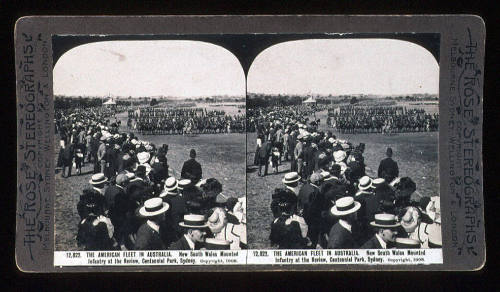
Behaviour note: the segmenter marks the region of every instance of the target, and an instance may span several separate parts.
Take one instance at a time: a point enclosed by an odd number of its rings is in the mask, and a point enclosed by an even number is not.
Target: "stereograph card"
[[[19,18],[15,27],[17,115],[17,179],[16,264],[22,272],[146,271],[325,271],[348,270],[481,270],[486,260],[482,170],[483,88],[485,25],[480,17],[468,15],[389,16],[288,16],[31,16]]]

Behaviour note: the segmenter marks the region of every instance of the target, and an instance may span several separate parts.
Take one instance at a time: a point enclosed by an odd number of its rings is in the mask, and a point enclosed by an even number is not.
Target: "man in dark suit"
[[[160,250],[165,249],[160,233],[160,223],[164,220],[165,216],[165,212],[169,209],[169,205],[163,202],[162,198],[153,198],[145,201],[143,206],[139,209],[139,214],[147,218],[146,222],[140,226],[136,234],[136,238],[134,248],[136,250]]]
[[[206,223],[205,216],[201,215],[193,214],[184,215],[184,221],[179,223],[179,227],[180,226],[184,228],[184,234],[179,240],[175,242],[170,245],[169,250],[192,250],[199,249],[200,245],[204,243],[206,234],[207,232],[208,224]]]
[[[359,209],[361,205],[360,203],[355,201],[352,197],[347,196],[336,200],[334,207],[332,207],[331,212],[333,215],[339,218],[338,222],[332,227],[329,233],[327,248],[330,249],[354,249],[359,247],[353,235],[353,226],[356,221],[356,213]]]
[[[185,162],[184,163],[181,172],[181,178],[185,179],[189,179],[195,184],[201,180],[202,176],[202,169],[200,164],[195,160],[196,156],[196,152],[193,148],[190,151],[190,159]]]
[[[264,176],[268,174],[269,158],[271,153],[272,147],[272,145],[270,141],[266,139],[262,144],[258,152],[259,160],[259,170],[258,175],[260,176]],[[264,166],[264,174],[262,174],[262,166]]]
[[[397,229],[401,224],[396,220],[396,216],[391,214],[375,214],[375,220],[370,223],[371,226],[376,228],[376,232],[374,236],[362,245],[361,249],[387,249],[390,245],[394,243],[397,235],[398,234]]]
[[[378,177],[383,178],[384,178],[387,183],[388,183],[392,182],[395,178],[399,176],[399,170],[398,165],[392,158],[393,153],[392,148],[388,147],[386,153],[387,157],[381,161],[378,170]]]
[[[324,204],[323,196],[320,192],[319,186],[320,182],[320,175],[316,173],[313,173],[310,178],[309,183],[305,184],[300,190],[298,196],[298,212],[304,219],[307,224],[308,228],[308,236],[312,242],[312,246],[315,248],[318,242],[318,238],[320,229],[322,223],[321,212],[321,208]]]

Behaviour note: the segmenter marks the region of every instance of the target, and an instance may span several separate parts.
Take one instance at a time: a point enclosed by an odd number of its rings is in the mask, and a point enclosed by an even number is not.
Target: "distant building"
[[[316,103],[316,101],[312,96],[302,102],[305,104],[310,105],[315,105]]]
[[[116,103],[111,97],[109,100],[103,103],[103,107],[112,108],[116,108]]]

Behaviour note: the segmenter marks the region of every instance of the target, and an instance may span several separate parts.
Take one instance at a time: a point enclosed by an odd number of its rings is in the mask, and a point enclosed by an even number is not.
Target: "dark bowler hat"
[[[230,248],[231,241],[224,240],[212,238],[206,238],[205,241],[205,248],[208,250],[229,250]]]
[[[420,248],[421,246],[419,241],[414,239],[408,238],[396,238],[395,242],[396,248],[416,249]]]

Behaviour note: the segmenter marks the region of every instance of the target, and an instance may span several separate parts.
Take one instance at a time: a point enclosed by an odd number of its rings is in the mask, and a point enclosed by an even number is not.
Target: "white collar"
[[[352,233],[352,229],[351,231],[352,226],[346,221],[342,219],[339,219],[338,223],[343,227],[346,229],[351,233]]]
[[[383,249],[386,249],[387,247],[387,245],[385,241],[380,237],[378,233],[376,233],[375,236],[378,240]]]
[[[148,224],[149,228],[150,227],[155,231],[158,233],[159,233],[159,227],[160,229],[159,225],[158,225],[154,222],[149,220],[148,219],[146,223]]]
[[[187,234],[184,234],[184,236],[191,250],[194,250],[195,248],[195,243],[193,242],[192,241]]]
[[[104,188],[102,189],[96,188],[98,187],[93,187],[93,189],[97,191],[101,194],[104,194]]]

